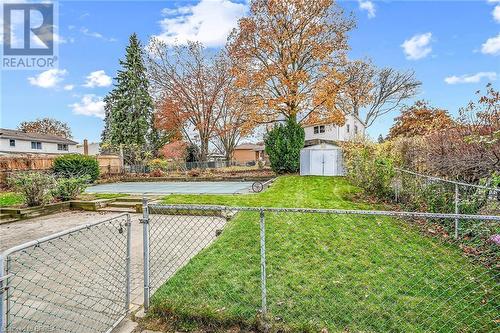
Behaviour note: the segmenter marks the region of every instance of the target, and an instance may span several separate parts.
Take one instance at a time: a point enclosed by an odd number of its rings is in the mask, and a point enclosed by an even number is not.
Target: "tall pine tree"
[[[138,159],[143,159],[156,153],[159,147],[160,141],[158,132],[154,126],[154,111],[152,99],[148,91],[149,87],[143,57],[143,49],[137,36],[134,32],[129,39],[129,44],[126,49],[125,59],[120,61],[121,69],[118,71],[114,88],[105,98],[105,126],[101,137],[104,144],[125,148],[125,158],[131,162],[136,163]]]

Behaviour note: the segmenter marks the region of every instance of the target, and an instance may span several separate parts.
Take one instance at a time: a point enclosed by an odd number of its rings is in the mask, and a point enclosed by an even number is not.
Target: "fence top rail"
[[[431,180],[445,182],[462,186],[472,187],[482,189],[498,192],[500,192],[500,188],[496,188],[485,186],[467,183],[449,180],[442,178],[427,175],[408,170],[395,167],[394,169],[398,171],[410,174],[417,176],[426,178]]]
[[[84,229],[88,229],[95,226],[111,222],[117,220],[130,217],[128,213],[124,213],[107,219],[94,222],[78,226],[56,233],[34,240],[12,247],[6,250],[0,254],[0,258],[7,258],[7,256],[13,253],[18,252],[30,247],[36,246],[43,243],[63,236],[77,232]]]
[[[222,211],[248,211],[281,212],[314,213],[324,214],[353,215],[367,215],[382,216],[405,217],[438,218],[469,220],[481,220],[496,221],[500,222],[500,216],[490,215],[449,214],[441,213],[416,212],[396,211],[370,210],[355,210],[333,209],[290,208],[258,207],[237,207],[217,205],[201,205],[179,204],[174,204],[170,205],[166,204],[149,204],[148,207],[152,210],[148,211],[153,214],[162,210],[189,210]]]

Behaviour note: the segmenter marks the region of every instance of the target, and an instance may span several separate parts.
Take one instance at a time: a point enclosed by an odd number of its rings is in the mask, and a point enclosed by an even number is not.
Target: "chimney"
[[[83,144],[83,151],[84,155],[88,155],[89,151],[88,150],[88,140],[86,139],[84,139]]]

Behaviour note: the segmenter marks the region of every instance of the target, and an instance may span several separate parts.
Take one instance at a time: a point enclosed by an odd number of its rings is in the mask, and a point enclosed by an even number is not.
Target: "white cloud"
[[[72,84],[67,84],[69,85],[65,85],[63,88],[64,90],[69,91],[73,90],[74,89],[74,85]]]
[[[374,3],[370,0],[358,0],[360,10],[366,10],[368,15],[368,18],[374,18],[376,14],[376,11]]]
[[[478,83],[484,78],[488,80],[493,81],[497,79],[497,73],[493,72],[477,72],[479,73],[469,75],[469,74],[464,75],[460,76],[450,76],[445,78],[444,81],[448,84],[474,83]]]
[[[34,77],[28,77],[28,80],[31,85],[37,86],[43,88],[52,88],[57,87],[58,83],[62,81],[65,75],[67,75],[67,71],[58,69],[50,69],[45,71]]]
[[[198,41],[209,47],[217,47],[225,44],[228,35],[233,28],[237,26],[238,19],[243,16],[247,9],[246,4],[237,3],[227,0],[202,0],[195,5],[191,5],[180,7],[176,9],[163,9],[162,14],[167,16],[159,22],[162,31],[159,35],[153,36],[169,44],[180,43],[182,44],[188,41]]]
[[[86,36],[103,40],[109,42],[116,42],[117,40],[116,38],[108,37],[105,36],[100,33],[91,31],[87,28],[85,27],[81,27],[80,30],[81,33]]]
[[[427,32],[427,33],[415,35],[409,39],[405,40],[401,46],[403,49],[407,59],[412,60],[416,60],[424,58],[431,53],[432,49],[430,45],[432,34],[431,32]]]
[[[106,87],[111,85],[112,83],[112,79],[110,76],[106,75],[104,70],[100,70],[92,72],[86,77],[86,81],[83,86],[91,88],[96,87]]]
[[[496,5],[493,10],[492,13],[493,17],[496,22],[500,23],[500,5]]]
[[[500,33],[495,37],[488,38],[486,42],[482,44],[481,51],[483,54],[500,55]]]
[[[87,94],[82,97],[81,101],[68,106],[71,107],[74,114],[89,116],[94,116],[103,119],[105,114],[104,107],[105,103],[102,98],[93,94]]]

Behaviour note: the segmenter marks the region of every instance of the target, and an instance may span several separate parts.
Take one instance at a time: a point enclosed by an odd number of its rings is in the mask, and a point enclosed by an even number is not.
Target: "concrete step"
[[[130,213],[136,213],[136,212],[135,208],[119,207],[105,207],[97,210],[97,211],[108,212],[113,212]]]
[[[117,207],[134,208],[135,210],[136,205],[141,204],[137,202],[124,202],[114,201],[116,202],[111,202],[107,203],[107,207]]]

